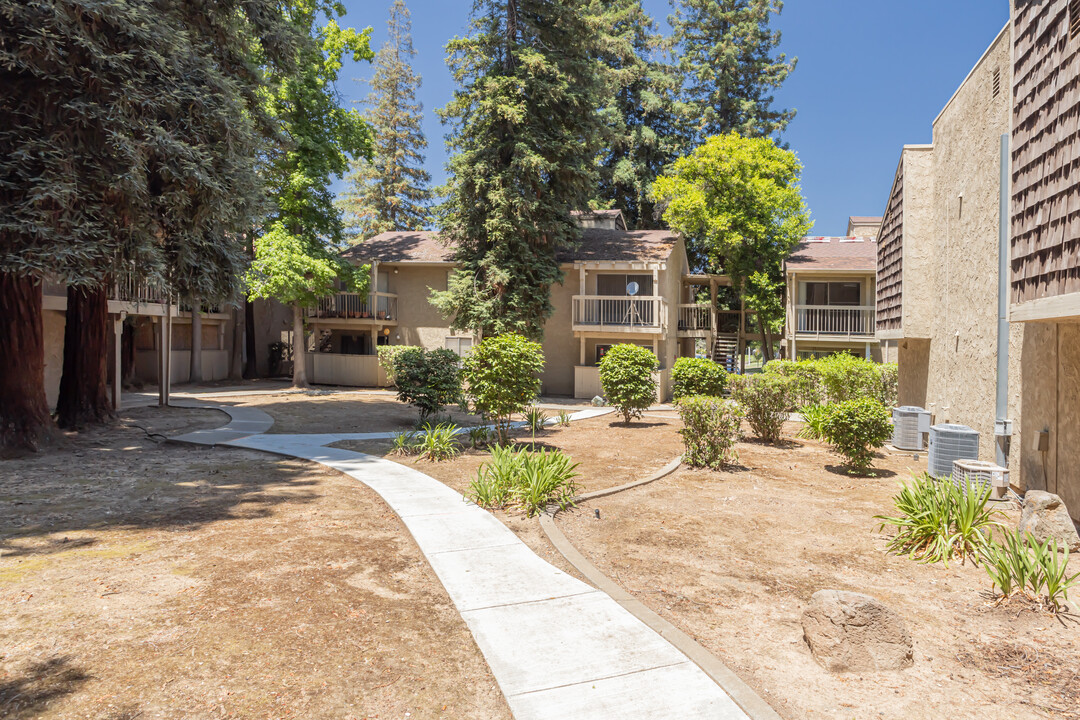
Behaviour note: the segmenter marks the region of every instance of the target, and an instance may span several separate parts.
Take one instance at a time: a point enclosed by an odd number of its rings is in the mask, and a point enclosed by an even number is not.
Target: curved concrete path
[[[267,414],[253,408],[215,406],[229,414],[232,422],[222,428],[174,437],[176,441],[247,448],[314,461],[343,472],[375,490],[400,517],[429,562],[470,629],[517,720],[631,720],[743,719],[749,717],[700,667],[606,593],[572,577],[541,559],[491,513],[463,499],[459,492],[418,471],[392,461],[325,445],[342,440],[363,438],[355,434],[264,434],[273,422]],[[594,417],[611,410],[592,409],[573,414],[573,420]],[[216,407],[206,402],[173,403],[187,407]],[[397,433],[363,434],[363,437],[388,437]]]

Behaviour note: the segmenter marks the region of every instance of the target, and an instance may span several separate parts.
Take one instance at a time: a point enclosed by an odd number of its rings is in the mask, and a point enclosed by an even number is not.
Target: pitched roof
[[[869,225],[880,224],[882,217],[878,216],[849,216],[849,223],[856,225]]]
[[[874,238],[852,237],[806,237],[797,247],[791,256],[786,260],[785,265],[788,271],[824,270],[848,270],[856,272],[875,272],[877,265],[877,243]]]
[[[591,228],[583,230],[579,246],[558,252],[557,258],[560,262],[591,261],[663,261],[669,257],[677,241],[677,237],[672,231],[630,231]],[[453,263],[454,249],[441,243],[436,232],[418,231],[414,232],[388,232],[379,234],[345,251],[342,255],[348,260],[363,262],[375,260],[380,262]]]

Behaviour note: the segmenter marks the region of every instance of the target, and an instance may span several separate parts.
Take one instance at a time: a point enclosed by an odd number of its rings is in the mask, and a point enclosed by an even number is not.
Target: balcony
[[[713,330],[713,313],[709,304],[679,304],[677,308],[678,316],[678,333],[680,337],[706,337]]]
[[[800,305],[796,308],[796,336],[831,339],[840,338],[856,338],[861,339],[872,338],[875,333],[875,306],[824,306]]]
[[[635,332],[658,333],[666,324],[667,305],[664,299],[656,296],[646,297],[611,296],[573,296],[573,330],[589,331]]]
[[[363,323],[393,324],[397,322],[397,294],[377,292],[366,295],[356,293],[342,292],[327,297],[321,298],[315,308],[307,310],[307,317],[311,319],[354,320]]]

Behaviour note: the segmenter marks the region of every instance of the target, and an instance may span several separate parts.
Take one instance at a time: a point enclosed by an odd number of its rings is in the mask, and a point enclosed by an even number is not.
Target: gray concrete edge
[[[628,611],[668,641],[700,668],[753,720],[782,720],[781,716],[759,695],[718,659],[686,633],[650,609],[605,575],[580,552],[559,529],[554,519],[556,513],[541,513],[538,521],[549,540],[568,562],[591,583],[611,597]],[[681,458],[678,458],[646,479],[580,496],[577,501],[587,500],[608,495],[655,481],[670,474],[681,465]]]

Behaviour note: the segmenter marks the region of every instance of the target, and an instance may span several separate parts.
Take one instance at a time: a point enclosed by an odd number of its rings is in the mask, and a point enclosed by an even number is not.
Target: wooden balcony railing
[[[573,296],[573,324],[575,328],[591,329],[604,328],[655,331],[666,325],[666,303],[663,298],[655,296],[638,297],[608,296]]]
[[[710,331],[713,327],[711,306],[707,304],[679,304],[677,308],[678,314],[678,330],[683,332],[704,331]]]
[[[801,334],[838,336],[873,336],[875,331],[875,306],[821,306],[799,305],[796,309],[796,333]]]
[[[343,292],[320,299],[317,306],[307,311],[307,317],[318,319],[358,319],[382,321],[397,321],[397,294],[376,292],[365,295],[355,293]]]

